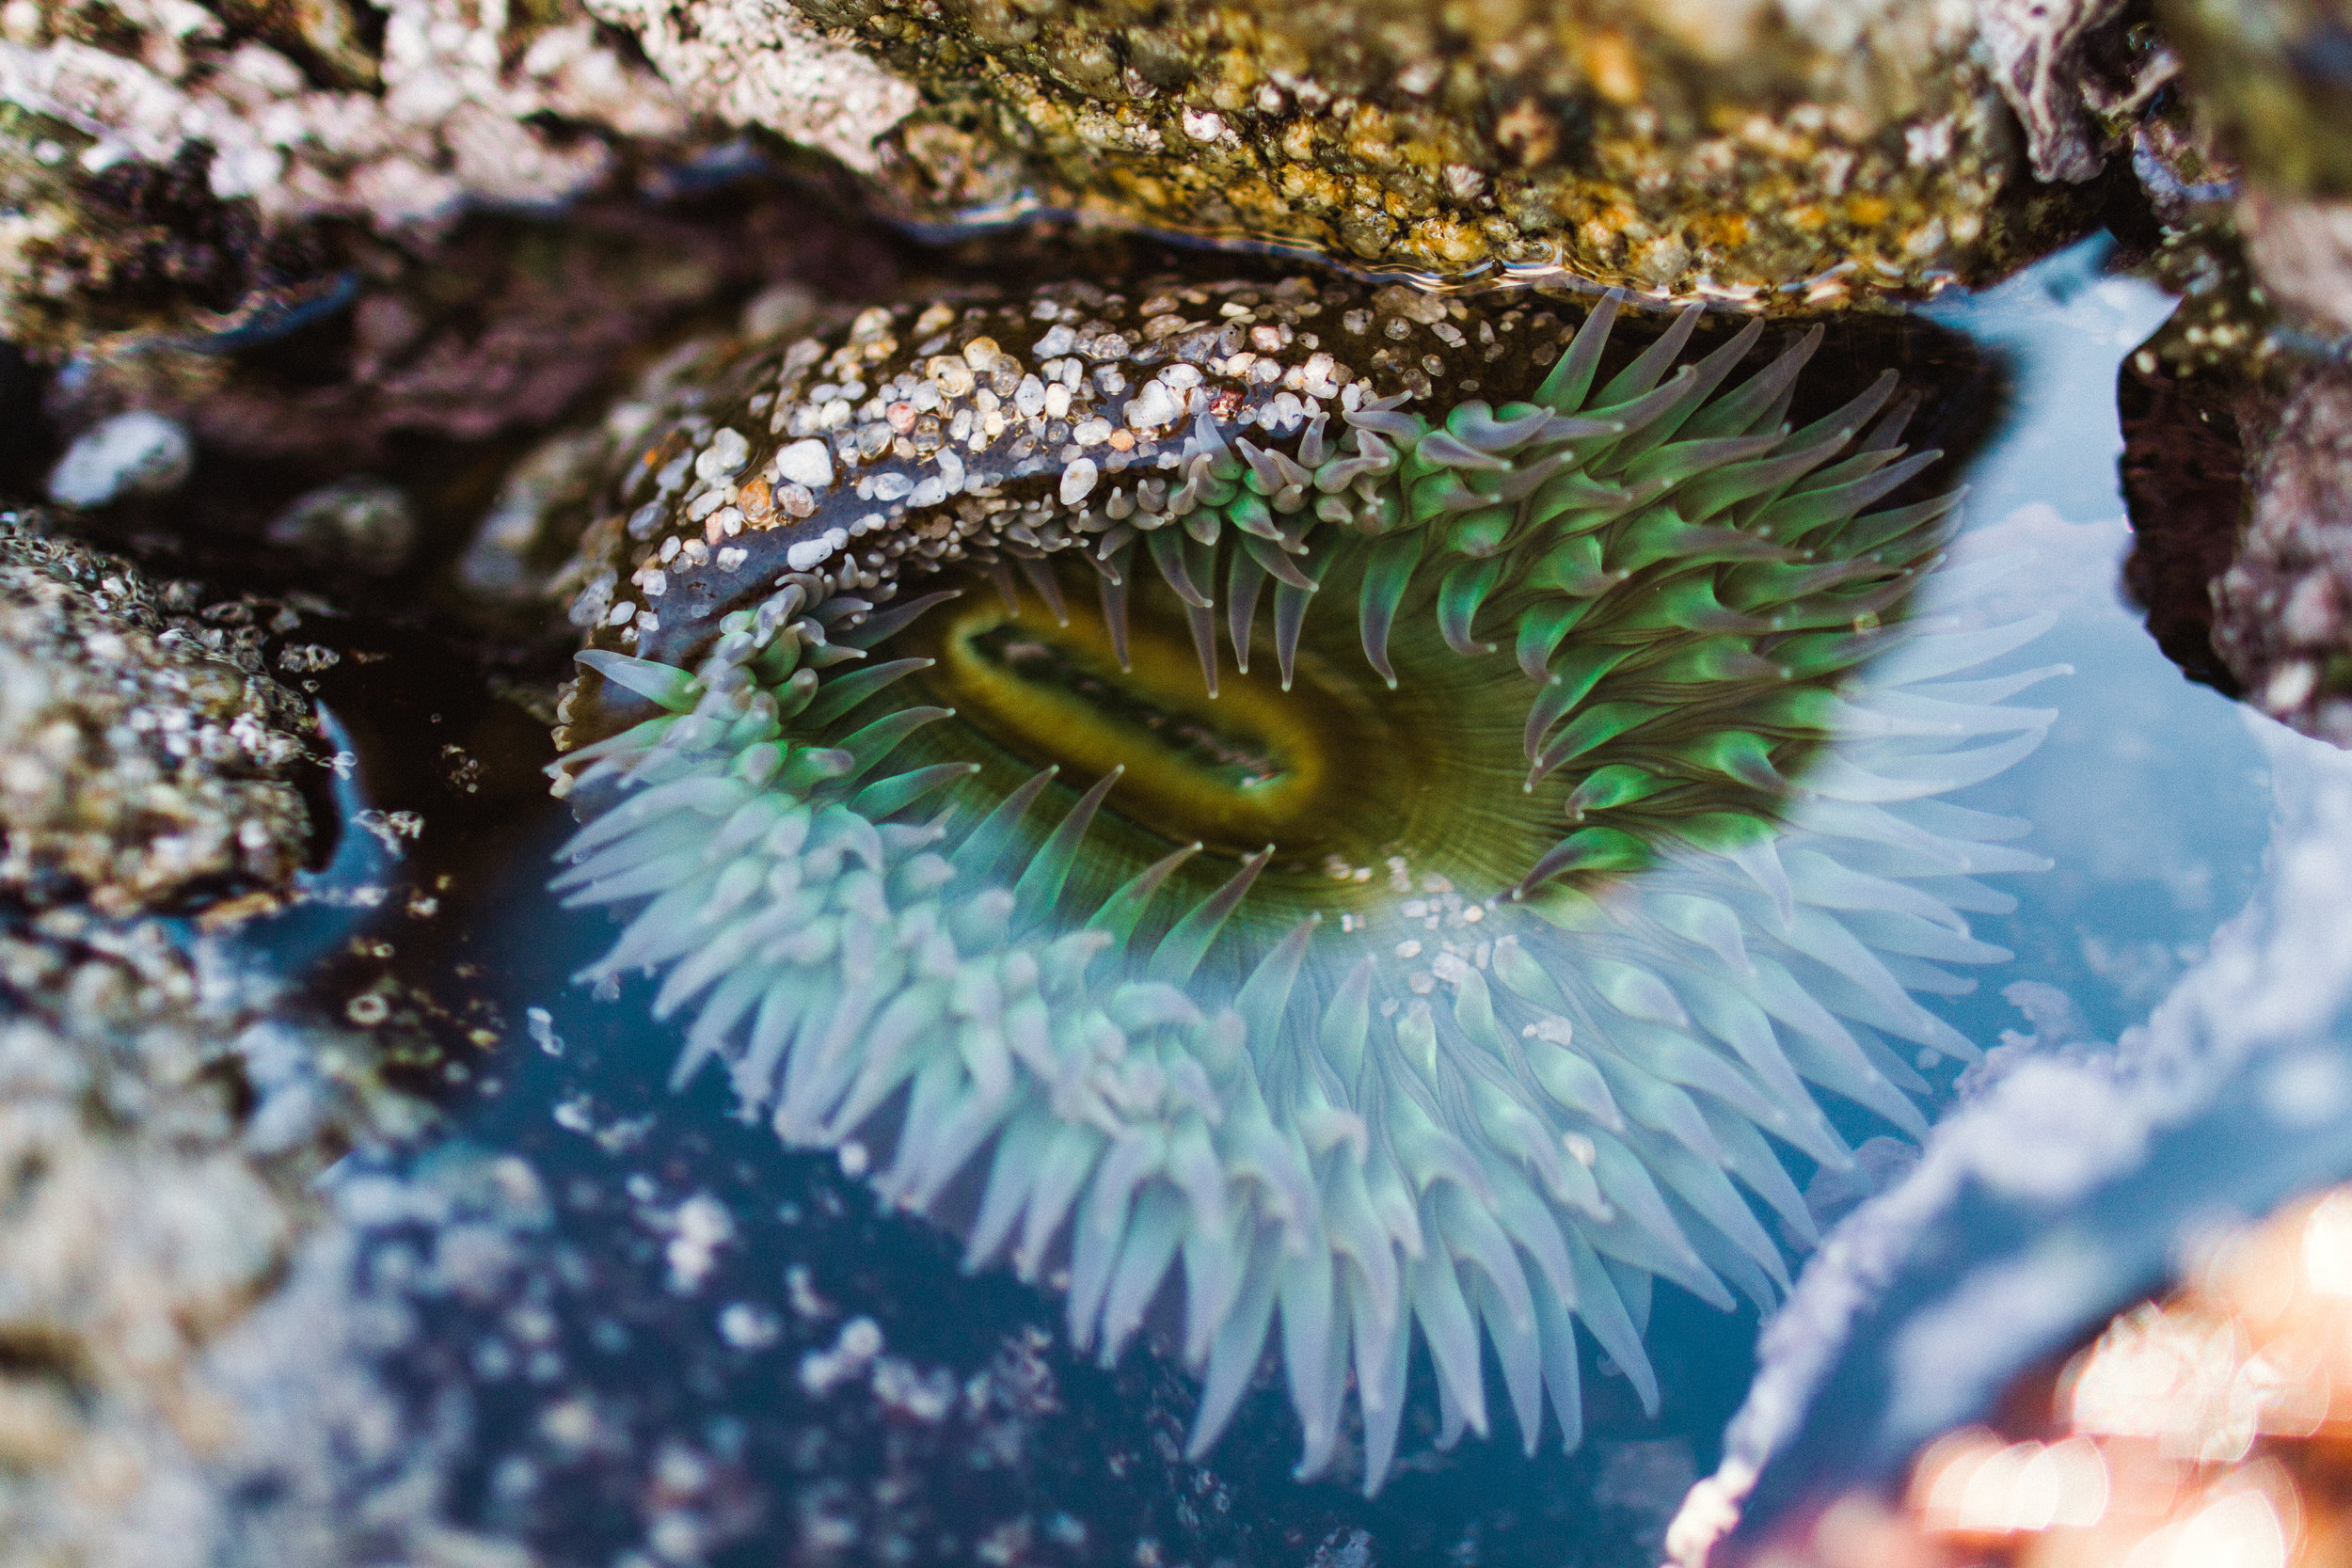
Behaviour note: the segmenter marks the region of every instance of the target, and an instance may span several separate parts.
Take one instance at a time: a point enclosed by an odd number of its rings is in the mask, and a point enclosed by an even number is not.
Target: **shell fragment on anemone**
[[[1959,967],[2008,957],[1969,935],[1965,913],[2009,907],[1981,876],[2037,868],[2011,824],[1938,800],[2029,752],[2051,715],[2006,704],[2042,673],[1970,678],[2040,628],[1956,629],[1907,613],[1954,498],[1903,499],[1937,453],[1907,451],[1893,372],[1794,429],[1788,413],[1818,331],[1762,354],[1756,325],[1697,355],[1686,314],[1629,358],[1609,353],[1613,300],[1575,325],[1527,305],[1498,310],[1303,281],[1174,286],[1134,306],[1074,284],[1006,304],[868,310],[832,337],[751,347],[620,483],[636,554],[586,599],[587,673],[566,704],[564,781],[589,815],[557,881],[573,901],[634,911],[592,977],[657,974],[656,1014],[688,1017],[678,1079],[720,1062],[744,1105],[794,1145],[866,1147],[885,1196],[961,1226],[969,1261],[1064,1282],[1071,1337],[1112,1360],[1164,1309],[1174,1350],[1204,1378],[1193,1451],[1212,1444],[1267,1353],[1279,1354],[1311,1476],[1330,1468],[1359,1420],[1362,1483],[1375,1489],[1394,1461],[1414,1345],[1435,1369],[1443,1441],[1489,1429],[1487,1358],[1524,1442],[1581,1437],[1581,1333],[1658,1403],[1643,1337],[1653,1279],[1722,1306],[1775,1301],[1789,1276],[1767,1220],[1807,1241],[1813,1225],[1778,1148],[1830,1167],[1851,1161],[1819,1092],[1923,1132],[1912,1056],[1976,1053],[1915,994],[1966,990]]]

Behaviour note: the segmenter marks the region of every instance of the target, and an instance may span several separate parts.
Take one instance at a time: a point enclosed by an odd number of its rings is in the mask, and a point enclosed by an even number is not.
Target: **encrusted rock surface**
[[[2217,342],[2199,311],[2185,310],[2125,363],[2117,388],[2124,435],[2123,490],[2137,539],[2123,572],[2127,588],[2146,610],[2150,632],[2185,673],[2249,703],[2308,735],[2352,747],[2352,373],[2340,365],[2301,361],[2270,341],[2258,352]]]
[[[1438,8],[1404,0],[1329,0],[1247,10],[1194,0],[1161,7],[803,0],[801,12],[923,89],[925,103],[882,138],[883,173],[923,213],[1072,205],[1165,229],[1297,244],[1343,261],[1460,277],[1511,265],[1617,283],[1648,293],[1810,305],[1983,277],[2047,244],[2059,220],[2022,178],[2022,150],[2001,85],[1978,55],[1978,8],[1964,0],[1901,6],[1742,0],[1703,6],[1629,0]],[[743,50],[803,47],[766,0],[592,0],[599,14],[637,28],[651,56],[697,102],[797,135],[797,108],[746,87],[761,68]],[[2082,178],[2081,156],[2054,171]]]
[[[1251,11],[1194,0],[1162,8],[857,0],[564,0],[531,8],[393,0],[377,15],[343,0],[292,6],[20,1],[0,16],[0,336],[50,355],[121,333],[241,331],[332,304],[346,286],[333,219],[383,233],[425,234],[467,208],[558,204],[756,126],[874,178],[902,210],[930,219],[1068,206],[1186,233],[1283,241],[1353,262],[1469,277],[1507,266],[1607,281],[1650,293],[1804,307],[1989,277],[2066,236],[2080,212],[2027,173],[2081,181],[2099,165],[2077,107],[2086,48],[2112,18],[2102,4],[2028,19],[1994,0],[1885,6],[1863,0],[1603,0],[1434,9],[1407,0],[1332,0]],[[2010,105],[2034,127],[2030,159]]]
[[[613,172],[617,138],[660,142],[685,135],[687,114],[662,82],[572,4],[473,6],[459,0],[394,0],[379,8],[332,0],[283,6],[231,0],[208,8],[167,0],[18,0],[0,11],[0,334],[26,348],[72,343],[104,328],[219,326],[323,282],[328,261],[300,237],[299,220],[340,217],[388,231],[447,218],[468,204],[548,204],[580,195]]]
[[[234,605],[207,617],[190,585],[154,586],[126,562],[39,531],[38,523],[0,515],[0,890],[40,904],[78,897],[113,915],[182,903],[200,895],[283,888],[310,844],[309,815],[293,779],[313,730],[304,703],[262,667],[257,632]]]

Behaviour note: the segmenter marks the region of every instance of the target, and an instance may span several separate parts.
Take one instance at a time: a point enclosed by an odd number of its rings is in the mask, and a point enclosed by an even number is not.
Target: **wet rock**
[[[208,622],[188,585],[153,585],[124,561],[41,532],[35,519],[0,515],[0,888],[39,904],[83,898],[109,914],[181,905],[223,894],[284,888],[309,846],[310,817],[294,778],[314,732],[305,704],[262,669],[256,631],[235,624],[237,606]]]
[[[2352,746],[2352,372],[2330,366],[2304,373],[2287,396],[2274,425],[2256,434],[2247,470],[2251,502],[2235,560],[2213,585],[2216,648],[2257,705],[2298,729],[2342,746]]]
[[[2121,366],[2116,397],[2124,443],[2120,476],[2135,542],[2123,568],[2124,587],[2144,612],[2150,635],[2188,678],[2235,696],[2242,685],[2215,647],[2213,583],[2232,563],[2247,505],[2241,415],[2259,425],[2276,410],[2259,383],[2198,362],[2176,323]]]
[[[129,497],[162,495],[184,483],[193,467],[194,451],[186,431],[176,421],[150,411],[135,410],[115,416],[89,429],[74,441],[49,477],[49,498],[59,505],[78,509],[96,509]]]
[[[80,344],[132,342],[155,334],[236,328],[295,309],[332,288],[332,247],[309,230],[268,233],[251,197],[223,198],[212,187],[210,149],[192,143],[150,161],[86,157],[101,146],[82,116],[39,112],[25,105],[24,51],[0,40],[0,206],[11,214],[0,254],[0,335],[29,355],[51,359]]]
[[[1276,240],[1358,262],[1461,277],[1506,267],[1619,283],[1646,293],[1804,306],[1987,277],[2056,239],[2064,206],[2029,182],[2001,83],[1978,55],[1977,10],[1969,6],[1592,3],[1565,17],[1532,4],[1438,9],[1393,0],[1324,0],[1242,15],[1198,1],[1109,15],[1073,4],[918,6],[904,0],[805,0],[800,14],[923,90],[924,106],[891,125],[873,159],[902,198],[926,216],[1066,205],[1192,234]],[[654,59],[694,102],[794,136],[801,108],[755,83],[805,71],[818,42],[752,0],[594,0],[599,14],[635,28]],[[894,106],[884,93],[841,90],[860,138]],[[2107,11],[2091,6],[2052,48],[2066,70]],[[2054,160],[2051,171],[2079,178],[2086,154]]]
[[[817,24],[788,4],[732,4],[691,8],[653,0],[592,0],[589,8],[608,23],[633,30],[664,77],[681,86],[695,108],[739,125],[758,124],[801,144],[820,150],[862,173],[876,173],[882,162],[878,140],[919,108],[917,87],[849,44],[827,35]]]
[[[2189,677],[2246,700],[2298,730],[2341,745],[2352,744],[2352,371],[2294,355],[2279,332],[2249,320],[2246,293],[2191,295],[2156,337],[2126,359],[2118,375],[2118,399],[2125,443],[2121,477],[2136,541],[2124,567],[2125,586],[2145,610],[2151,634]]]
[[[703,194],[651,203],[632,198],[579,202],[559,218],[480,214],[429,240],[354,241],[354,264],[342,303],[280,333],[234,345],[147,343],[135,355],[94,348],[63,365],[46,401],[51,420],[72,431],[133,405],[166,411],[186,422],[207,452],[290,467],[323,483],[362,468],[405,486],[427,531],[437,493],[464,480],[448,462],[417,463],[421,442],[479,442],[543,429],[607,383],[628,357],[702,309],[797,275],[820,287],[846,289],[889,278],[896,264],[872,233],[771,183],[744,178]]]

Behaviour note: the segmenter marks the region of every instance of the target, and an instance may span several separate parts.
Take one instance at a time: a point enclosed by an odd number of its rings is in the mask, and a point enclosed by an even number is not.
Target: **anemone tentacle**
[[[1093,573],[1108,643],[1130,673],[1139,592],[1183,627],[1212,692],[1224,649],[1247,672],[1265,601],[1283,690],[1345,630],[1388,687],[1442,657],[1509,672],[1526,860],[1503,877],[1399,855],[1336,923],[1311,911],[1259,939],[1232,924],[1285,906],[1261,883],[1277,853],[1176,842],[1108,890],[1073,872],[1135,780],[1107,766],[1078,789],[1044,767],[1000,789],[935,738],[967,721],[941,705],[930,659],[881,657],[949,612],[932,599],[885,605],[810,571],[717,621],[718,638],[691,671],[604,650],[581,657],[655,714],[568,759],[576,790],[603,805],[566,850],[569,903],[643,906],[584,980],[659,972],[658,1014],[691,1014],[678,1076],[721,1060],[744,1108],[797,1145],[881,1147],[880,1191],[918,1212],[974,1185],[966,1266],[1007,1260],[1026,1280],[1065,1269],[1071,1338],[1113,1362],[1163,1299],[1178,1309],[1182,1354],[1204,1380],[1191,1452],[1213,1444],[1269,1348],[1279,1350],[1304,1433],[1302,1477],[1334,1463],[1355,1391],[1368,1492],[1393,1463],[1415,1338],[1435,1369],[1444,1438],[1488,1430],[1486,1352],[1531,1453],[1549,1415],[1569,1448],[1582,1433],[1578,1323],[1657,1408],[1643,1336],[1653,1277],[1724,1307],[1787,1290],[1787,1261],[1763,1215],[1809,1243],[1813,1222],[1772,1142],[1831,1168],[1851,1162],[1817,1089],[1922,1134],[1914,1053],[1973,1058],[1974,1047],[1915,998],[1968,989],[1955,970],[2008,957],[1969,935],[1965,914],[2010,907],[1980,877],[2036,868],[2013,824],[1939,800],[2029,752],[2052,715],[2005,705],[2041,674],[1968,679],[2041,628],[1964,629],[1903,616],[1954,497],[1874,511],[1934,459],[1906,452],[1893,374],[1801,430],[1787,416],[1818,329],[1735,383],[1760,327],[1678,369],[1693,315],[1602,382],[1614,300],[1595,310],[1528,402],[1459,402],[1433,421],[1403,392],[1253,435],[1201,409],[1172,463],[1101,490],[1092,470],[961,541],[969,565],[1068,624],[1067,563]]]

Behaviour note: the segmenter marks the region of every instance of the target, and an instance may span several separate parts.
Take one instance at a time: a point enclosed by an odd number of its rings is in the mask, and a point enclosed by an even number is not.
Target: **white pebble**
[[[1125,406],[1123,418],[1130,428],[1140,431],[1165,426],[1173,422],[1182,413],[1180,401],[1162,381],[1155,379],[1146,383]]]
[[[80,509],[99,508],[130,496],[164,494],[183,483],[192,469],[194,454],[189,436],[179,422],[151,411],[137,410],[115,416],[89,429],[74,441],[50,475],[48,497],[58,505]]]
[[[1092,490],[1098,479],[1098,467],[1090,458],[1081,457],[1072,462],[1064,470],[1059,484],[1059,499],[1064,506],[1074,505],[1085,499]]]
[[[807,438],[780,449],[770,466],[776,477],[788,482],[805,484],[813,490],[826,487],[833,483],[834,476],[829,447],[821,439]]]
[[[723,428],[716,433],[709,447],[704,450],[696,459],[694,468],[697,476],[707,481],[716,481],[739,471],[749,455],[749,443],[743,436],[730,428]]]
[[[846,545],[849,536],[846,528],[835,527],[818,537],[796,544],[787,548],[787,562],[789,569],[797,571],[807,570],[818,565]]]

